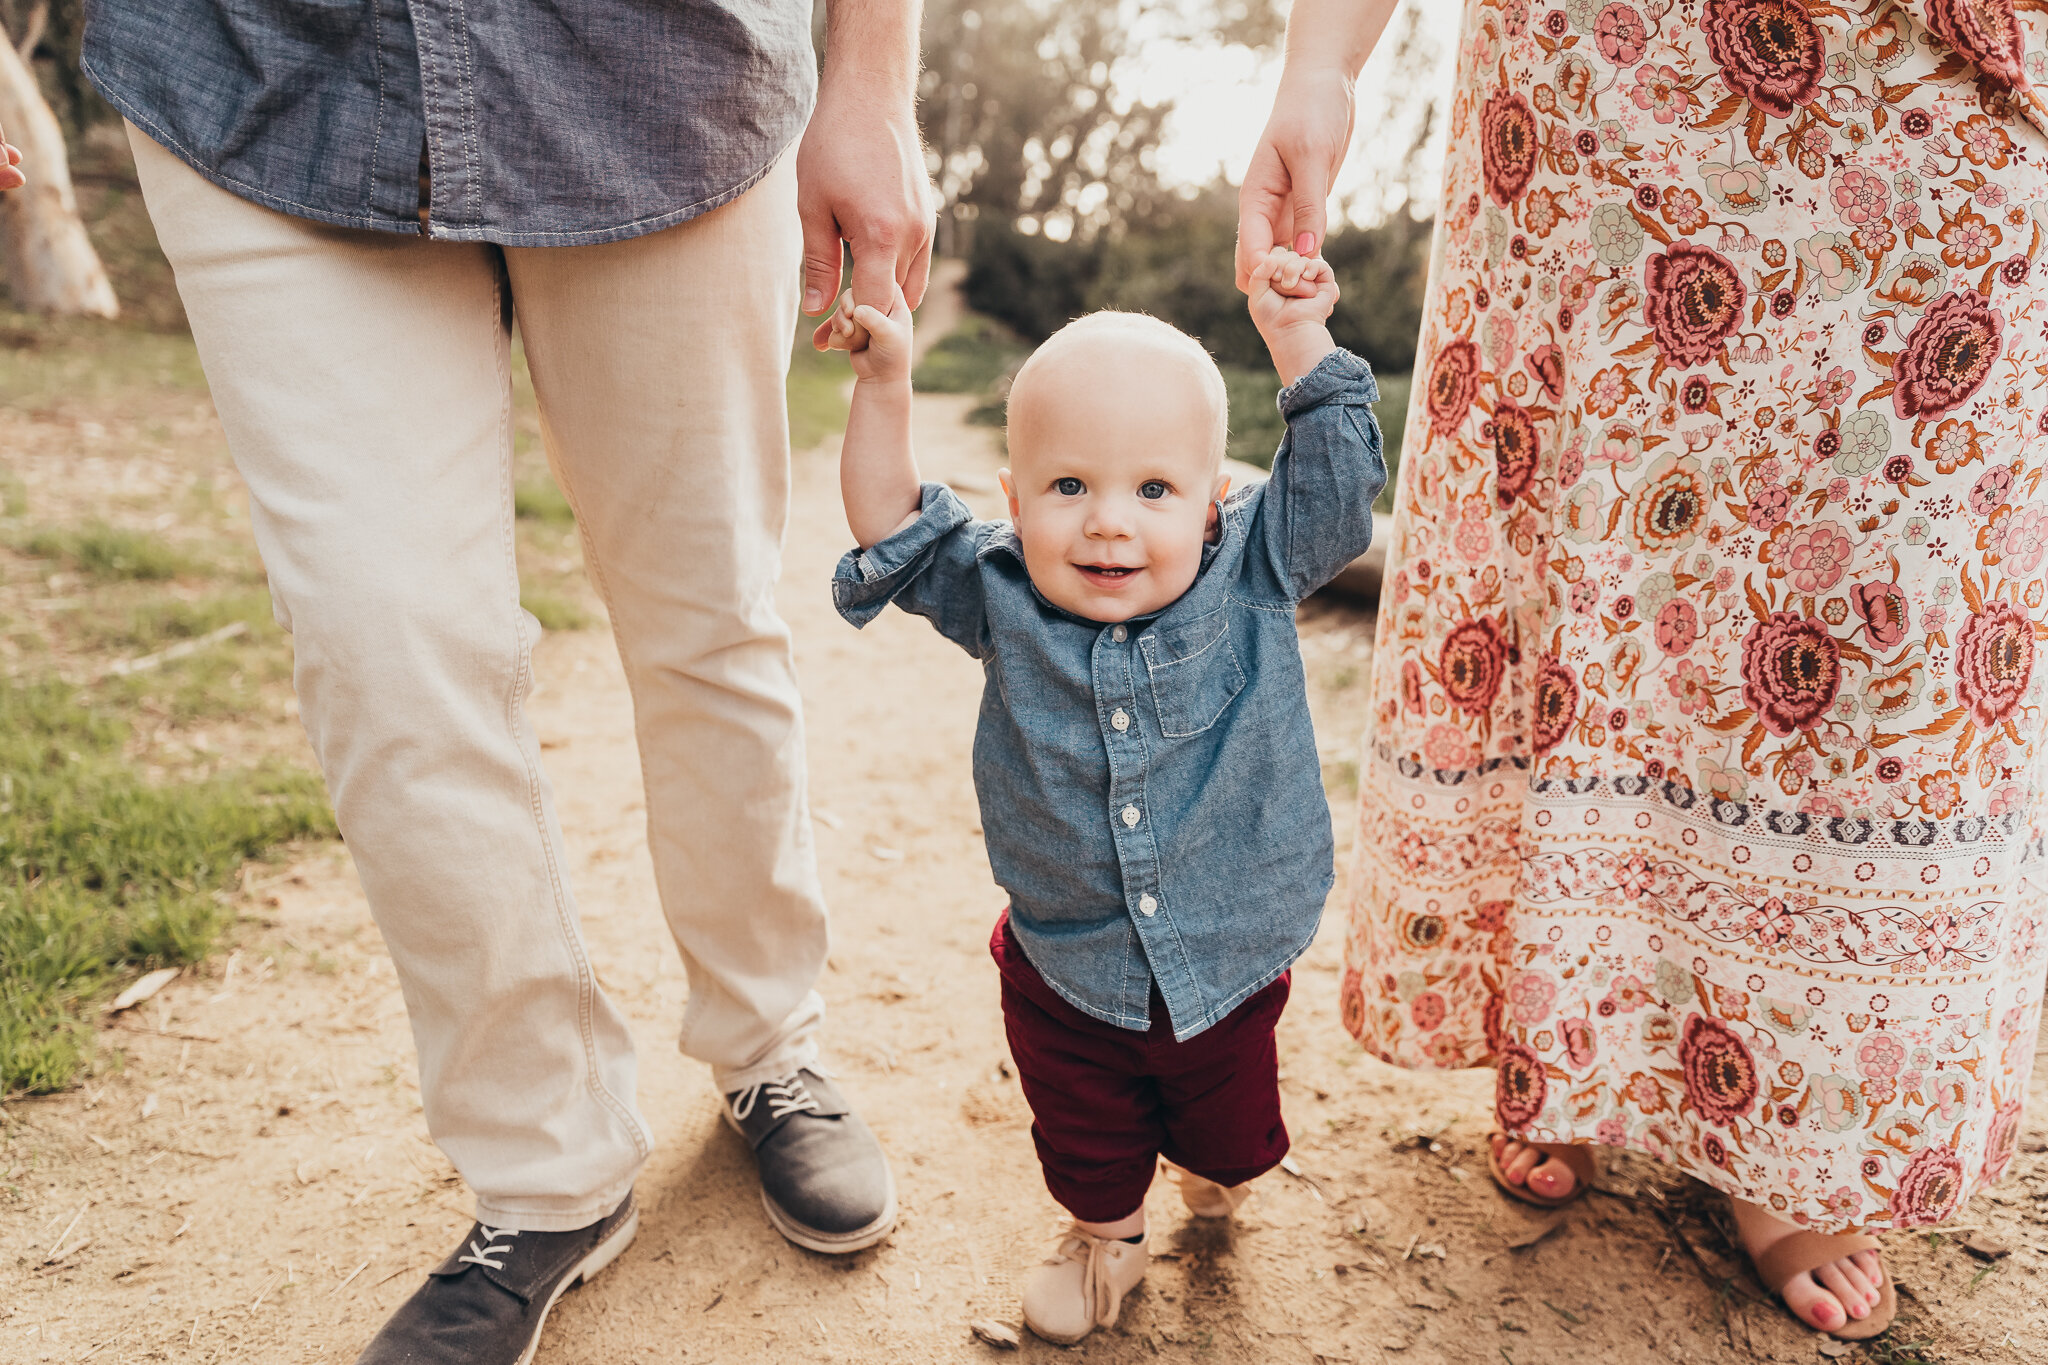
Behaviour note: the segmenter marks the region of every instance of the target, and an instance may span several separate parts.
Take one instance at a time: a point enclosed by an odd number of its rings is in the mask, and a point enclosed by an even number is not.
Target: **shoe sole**
[[[800,1223],[778,1206],[763,1187],[760,1192],[762,1204],[771,1224],[784,1238],[800,1248],[827,1255],[842,1255],[866,1249],[879,1243],[893,1231],[898,1217],[898,1205],[892,1173],[888,1198],[884,1211],[870,1224],[843,1234],[826,1233]],[[727,1126],[745,1141],[745,1134],[727,1106],[721,1105],[721,1111]]]
[[[589,1253],[577,1267],[557,1285],[539,1314],[532,1340],[518,1359],[515,1365],[531,1365],[543,1334],[546,1320],[557,1300],[568,1290],[588,1282],[619,1256],[634,1239],[637,1233],[641,1210],[636,1206],[622,1225]]]
[[[772,1225],[787,1240],[804,1249],[827,1255],[849,1254],[878,1244],[893,1231],[899,1213],[892,1180],[888,1202],[882,1214],[867,1226],[842,1234],[825,1233],[798,1223],[777,1205],[763,1187],[761,1194],[763,1206]]]

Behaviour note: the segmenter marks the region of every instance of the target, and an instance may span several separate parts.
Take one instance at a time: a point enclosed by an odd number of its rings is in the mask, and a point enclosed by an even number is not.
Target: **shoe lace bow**
[[[801,1073],[783,1079],[754,1084],[740,1091],[730,1101],[735,1121],[744,1121],[750,1116],[764,1094],[768,1102],[770,1119],[779,1119],[797,1112],[820,1112],[821,1106],[815,1097],[811,1095]]]
[[[512,1247],[509,1242],[500,1245],[499,1239],[516,1237],[519,1230],[506,1228],[492,1228],[479,1223],[478,1228],[482,1244],[475,1238],[470,1241],[467,1253],[457,1258],[459,1263],[473,1264],[501,1271],[505,1266],[502,1257],[510,1254]],[[493,1255],[502,1258],[493,1261]]]
[[[1082,1294],[1089,1304],[1093,1322],[1099,1326],[1112,1326],[1116,1306],[1112,1273],[1107,1261],[1113,1242],[1070,1228],[1046,1264],[1057,1264],[1070,1260],[1083,1262]]]

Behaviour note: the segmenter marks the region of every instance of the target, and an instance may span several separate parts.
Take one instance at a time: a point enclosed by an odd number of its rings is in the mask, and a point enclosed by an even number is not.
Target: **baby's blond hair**
[[[1018,395],[1033,388],[1032,380],[1057,367],[1064,356],[1089,343],[1153,347],[1161,352],[1184,359],[1197,377],[1212,410],[1212,464],[1220,469],[1225,454],[1228,430],[1228,397],[1226,383],[1216,362],[1198,340],[1163,320],[1147,314],[1104,309],[1075,319],[1052,335],[1034,351],[1014,377],[1007,397],[1006,416],[1013,421],[1018,411]]]

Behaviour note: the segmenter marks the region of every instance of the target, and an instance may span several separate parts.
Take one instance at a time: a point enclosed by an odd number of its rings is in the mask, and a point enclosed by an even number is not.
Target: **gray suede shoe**
[[[631,1193],[610,1216],[580,1230],[556,1233],[494,1229],[478,1222],[460,1247],[432,1272],[424,1285],[398,1309],[360,1355],[356,1365],[528,1365],[532,1360],[548,1313],[563,1292],[594,1277],[624,1250],[637,1232],[639,1212]]]
[[[877,1138],[827,1077],[807,1067],[784,1078],[751,1086],[726,1096],[725,1118],[753,1149],[759,1166],[763,1203],[772,1225],[793,1244],[816,1252],[839,1255],[872,1246],[886,1237],[896,1224],[897,1204],[893,1177]]]

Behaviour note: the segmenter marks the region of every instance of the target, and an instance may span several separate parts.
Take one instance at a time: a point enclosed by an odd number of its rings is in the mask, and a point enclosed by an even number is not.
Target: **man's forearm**
[[[871,82],[909,98],[914,94],[919,65],[922,0],[827,0],[827,28],[823,78],[827,82],[854,79]]]
[[[1286,67],[1291,72],[1311,66],[1339,70],[1349,79],[1356,79],[1400,0],[1296,0],[1288,18],[1286,42]]]

